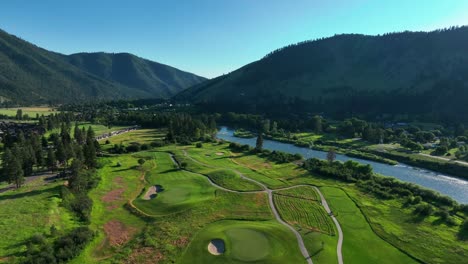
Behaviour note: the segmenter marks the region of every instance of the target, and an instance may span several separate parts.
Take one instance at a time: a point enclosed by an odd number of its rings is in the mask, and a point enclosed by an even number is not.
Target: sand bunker
[[[221,239],[212,239],[208,245],[208,250],[210,254],[215,255],[220,255],[224,253],[225,251],[225,245],[223,240]]]
[[[224,154],[223,152],[217,152],[216,155],[221,156],[225,155]]]
[[[162,186],[158,185],[154,185],[156,186],[151,186],[145,194],[143,198],[141,199],[148,200],[155,198],[158,192],[159,193],[163,191],[163,190]]]

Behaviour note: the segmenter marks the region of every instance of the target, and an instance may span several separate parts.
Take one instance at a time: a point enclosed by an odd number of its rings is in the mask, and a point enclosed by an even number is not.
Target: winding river
[[[375,172],[383,175],[395,177],[403,181],[414,183],[427,188],[437,191],[442,194],[451,197],[460,203],[468,204],[468,181],[463,179],[407,165],[401,163],[395,166],[346,156],[337,153],[336,158],[341,161],[353,160],[365,164],[370,164]],[[314,150],[307,148],[295,146],[294,145],[265,139],[263,146],[265,149],[282,151],[289,153],[299,153],[305,158],[313,158],[326,159],[326,152]],[[217,137],[224,140],[241,144],[247,144],[251,146],[255,146],[256,138],[242,138],[234,137],[234,130],[227,127],[221,127],[217,134]]]

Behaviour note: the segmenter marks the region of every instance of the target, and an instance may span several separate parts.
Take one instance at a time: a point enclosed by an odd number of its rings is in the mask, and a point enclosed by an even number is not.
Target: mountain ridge
[[[11,103],[27,104],[42,103],[63,103],[90,100],[98,100],[152,98],[169,98],[185,88],[206,80],[206,78],[180,70],[170,66],[138,57],[129,53],[79,53],[68,55],[46,50],[0,29],[0,96],[3,102],[7,101]],[[109,65],[101,62],[111,62]]]
[[[287,111],[300,112],[324,112],[328,114],[340,116],[347,115],[412,115],[423,116],[436,115],[439,120],[451,115],[457,119],[461,117],[459,112],[467,110],[462,104],[464,100],[468,100],[468,36],[468,26],[429,32],[403,32],[372,36],[357,34],[343,34],[317,40],[303,42],[276,50],[259,60],[246,65],[228,74],[194,86],[176,95],[174,99],[180,101],[188,100],[214,111],[236,111],[280,114]],[[388,100],[395,100],[393,104]]]

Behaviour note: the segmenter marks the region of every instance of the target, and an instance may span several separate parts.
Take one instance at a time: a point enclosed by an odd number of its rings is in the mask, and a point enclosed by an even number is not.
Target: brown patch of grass
[[[104,202],[109,203],[117,201],[122,199],[122,195],[125,190],[123,188],[119,188],[111,191],[104,195],[101,199]]]
[[[173,245],[178,247],[180,248],[184,248],[189,242],[189,238],[187,237],[180,237],[180,238],[172,242]]]
[[[149,264],[158,263],[162,260],[164,259],[164,254],[163,256],[161,252],[155,250],[154,248],[148,247],[142,247],[144,248],[139,248],[132,251],[131,255],[122,263],[129,264],[139,263],[142,264]]]
[[[104,231],[105,233],[110,246],[121,246],[128,242],[132,237],[136,230],[133,228],[125,226],[122,222],[115,220],[111,220],[104,225]]]
[[[103,202],[110,203],[122,200],[122,194],[124,193],[125,189],[123,188],[119,188],[111,191],[104,195],[101,199]],[[116,177],[113,182],[113,183],[119,187],[121,187],[123,184],[123,178],[121,177]],[[108,206],[111,207],[115,207],[113,206]]]

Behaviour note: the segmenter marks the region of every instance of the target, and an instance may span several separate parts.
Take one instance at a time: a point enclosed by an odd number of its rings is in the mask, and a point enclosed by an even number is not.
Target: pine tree
[[[10,165],[10,172],[13,178],[13,182],[14,182],[17,189],[21,187],[24,182],[24,173],[21,165],[22,165],[20,160],[18,159],[13,159],[13,161]]]
[[[256,145],[255,149],[257,152],[261,152],[263,148],[263,133],[261,132],[259,132],[256,142]]]
[[[46,164],[49,169],[53,171],[55,171],[57,164],[57,162],[55,154],[53,150],[54,149],[49,148],[46,160]]]
[[[74,133],[74,139],[80,144],[82,144],[84,142],[83,137],[82,131],[80,129],[78,125],[79,124],[75,124]]]
[[[12,177],[10,169],[11,167],[11,163],[13,162],[14,158],[12,153],[10,149],[9,148],[5,148],[2,158],[2,168],[3,176],[2,178],[10,183],[12,182]]]

